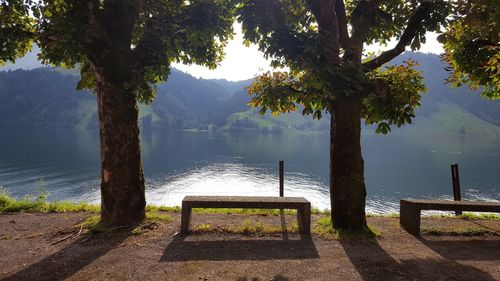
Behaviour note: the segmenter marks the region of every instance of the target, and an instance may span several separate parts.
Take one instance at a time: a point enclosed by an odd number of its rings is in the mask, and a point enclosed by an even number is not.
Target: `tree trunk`
[[[333,111],[331,117],[330,142],[330,190],[332,213],[332,223],[335,228],[357,231],[361,231],[367,228],[365,213],[366,190],[364,180],[364,163],[361,152],[361,110],[362,106],[359,98],[351,96],[351,97],[338,97],[333,104]]]
[[[144,177],[141,159],[138,119],[138,109],[135,96],[124,89],[125,82],[121,83],[111,82],[102,75],[96,74],[97,82],[97,93],[100,134],[101,156],[101,222],[114,225],[132,225],[142,221],[145,217],[145,192]]]

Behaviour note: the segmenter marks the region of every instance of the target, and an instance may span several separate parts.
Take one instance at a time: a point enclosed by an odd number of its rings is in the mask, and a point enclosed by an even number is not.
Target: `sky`
[[[226,54],[224,59],[215,70],[211,70],[205,67],[194,65],[173,64],[173,66],[181,71],[186,72],[197,78],[214,79],[224,79],[232,81],[239,81],[255,77],[256,75],[272,69],[269,65],[269,61],[264,58],[264,54],[258,50],[256,44],[249,47],[244,46],[243,41],[243,37],[240,24],[235,24],[234,28],[235,32],[234,40],[230,41],[225,49]],[[436,39],[437,33],[428,33],[426,37],[427,43],[422,45],[420,52],[439,54],[443,52],[443,49]],[[390,49],[398,42],[395,40],[386,46],[373,45],[365,47],[370,51],[376,51]]]

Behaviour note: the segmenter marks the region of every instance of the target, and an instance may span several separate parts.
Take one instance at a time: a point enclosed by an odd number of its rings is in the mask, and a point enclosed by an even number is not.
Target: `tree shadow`
[[[454,240],[429,240],[422,237],[416,237],[420,242],[444,258],[455,261],[464,260],[489,261],[496,260],[500,260],[500,240],[475,240],[473,239],[464,241]]]
[[[86,241],[89,237],[83,237],[55,253],[39,261],[32,264],[21,270],[1,279],[1,281],[48,280],[62,280],[70,277],[78,271],[121,244],[131,233],[120,233],[116,236],[96,237],[90,241]]]
[[[353,265],[361,276],[363,280],[381,280],[385,281],[398,280],[477,280],[495,281],[495,278],[488,273],[480,270],[474,267],[458,263],[445,257],[441,258],[415,258],[403,259],[399,262],[395,259],[383,249],[375,238],[371,237],[355,238],[345,237],[341,237],[340,242],[346,254]]]
[[[220,240],[210,241],[188,240],[190,237],[176,236],[166,248],[160,260],[162,262],[169,262],[193,260],[206,260],[215,261],[238,260],[262,260],[285,259],[305,259],[320,258],[313,241],[310,237],[305,237],[299,240]]]

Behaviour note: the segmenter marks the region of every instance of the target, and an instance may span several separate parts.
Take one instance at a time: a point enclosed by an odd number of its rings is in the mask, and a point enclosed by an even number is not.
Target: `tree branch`
[[[343,0],[335,0],[335,11],[337,18],[339,33],[339,40],[340,46],[345,49],[348,45],[349,37],[348,32],[347,19],[346,14],[345,5]]]
[[[363,47],[364,42],[367,34],[374,25],[378,24],[377,20],[377,16],[379,12],[378,1],[373,1],[361,0],[356,6],[353,11],[351,16],[352,34],[350,41],[350,47],[354,49],[357,59],[360,59]]]
[[[314,15],[318,24],[319,30],[320,42],[326,59],[329,63],[338,64],[340,63],[340,56],[339,27],[337,17],[335,10],[335,3],[331,0],[307,0],[307,3]]]
[[[375,69],[381,66],[390,61],[405,51],[406,46],[410,45],[413,40],[417,34],[418,30],[426,19],[430,16],[430,11],[433,7],[432,3],[426,1],[421,4],[416,10],[414,14],[409,18],[408,24],[403,33],[399,41],[396,46],[392,49],[386,51],[381,54],[376,58],[369,61],[363,64],[364,67],[370,71]]]

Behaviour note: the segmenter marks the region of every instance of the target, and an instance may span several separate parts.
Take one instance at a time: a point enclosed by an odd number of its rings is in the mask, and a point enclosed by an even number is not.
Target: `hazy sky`
[[[241,31],[241,25],[235,23],[235,37],[227,46],[225,59],[221,62],[218,68],[214,70],[210,70],[207,68],[195,65],[190,65],[174,64],[174,67],[190,74],[198,78],[204,78],[208,79],[215,78],[222,78],[233,81],[248,79],[254,77],[255,75],[271,69],[268,61],[264,58],[263,53],[259,51],[257,46],[253,45],[249,47],[243,46],[243,37]],[[436,40],[436,34],[429,33],[427,37],[427,43],[419,50],[422,52],[439,54],[443,51],[442,47]],[[376,46],[370,46],[366,48],[372,51],[384,50],[392,47],[398,42],[394,41],[392,44],[386,47]]]

